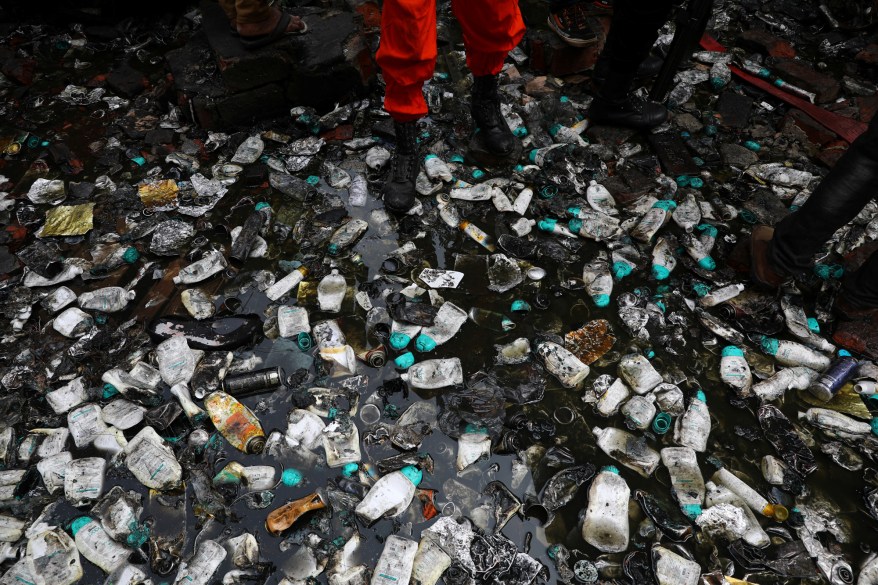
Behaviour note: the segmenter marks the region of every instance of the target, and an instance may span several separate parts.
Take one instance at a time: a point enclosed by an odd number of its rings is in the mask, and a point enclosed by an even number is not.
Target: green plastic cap
[[[626,262],[618,261],[613,263],[611,267],[611,271],[614,277],[619,280],[631,274],[633,270],[632,266]]]
[[[852,354],[848,351],[844,349],[840,349],[837,353],[838,357],[852,357]]]
[[[135,247],[131,246],[126,249],[122,256],[123,261],[129,264],[136,262],[140,257],[140,253]]]
[[[414,364],[415,360],[414,356],[411,352],[407,352],[395,358],[394,362],[397,367],[402,370],[406,370]]]
[[[312,347],[313,343],[310,334],[307,332],[300,332],[297,336],[296,343],[297,341],[297,345],[301,351],[307,351]]]
[[[511,311],[514,313],[526,313],[531,310],[531,306],[526,300],[517,299],[512,302],[511,307]]]
[[[402,468],[400,471],[416,488],[420,484],[423,478],[423,473],[421,470],[414,466],[409,465]]]
[[[271,206],[268,202],[259,202],[254,206],[255,211],[261,211],[262,209],[269,208],[269,210]]]
[[[79,530],[88,524],[94,521],[93,519],[87,516],[82,516],[77,518],[72,521],[70,529],[73,536],[75,537]]]
[[[597,307],[605,307],[609,305],[610,301],[610,296],[606,294],[600,294],[592,296],[593,301]]]
[[[763,336],[760,343],[761,347],[766,354],[772,355],[776,355],[779,349],[779,343],[778,339],[769,337],[767,336]]]
[[[389,342],[391,346],[394,350],[401,350],[408,346],[411,341],[411,337],[404,333],[399,332],[395,332],[391,334]]]
[[[664,280],[668,278],[671,272],[665,267],[660,265],[652,265],[652,273],[654,277],[658,280]]]
[[[433,154],[429,154],[425,156],[424,160],[427,161],[433,159],[438,158],[437,155]]]
[[[696,295],[700,298],[706,296],[710,292],[710,288],[707,284],[701,283],[695,283],[691,286]]]
[[[816,318],[810,316],[807,320],[808,327],[810,331],[816,333],[820,333],[820,327],[819,323]]]
[[[569,229],[574,233],[579,233],[582,228],[583,223],[581,219],[576,218],[569,220],[568,225]]]
[[[422,352],[427,352],[431,351],[436,348],[438,344],[429,336],[423,333],[421,333],[417,338],[415,342],[415,347],[417,351]]]
[[[539,229],[546,232],[553,232],[557,224],[557,220],[552,218],[544,218],[539,221],[538,224]]]
[[[619,470],[617,467],[610,465],[601,468],[601,472],[607,472],[619,475]]]
[[[695,399],[700,401],[704,403],[706,403],[706,397],[705,393],[701,390],[698,390],[695,395]]]
[[[715,238],[718,234],[717,228],[709,224],[700,224],[696,226],[697,230],[711,237]]]
[[[721,353],[722,357],[744,357],[743,351],[739,347],[732,345],[724,347]]]
[[[672,200],[660,200],[654,203],[652,207],[655,208],[662,209],[666,211],[673,211],[677,206],[676,202]]]
[[[354,476],[359,470],[359,463],[349,463],[343,466],[342,472],[343,476],[350,478]]]
[[[295,469],[290,468],[283,471],[281,480],[284,485],[291,487],[297,486],[302,483],[303,477],[301,472]]]
[[[713,271],[716,267],[716,263],[712,257],[708,256],[702,258],[697,262],[700,267],[706,270]]]
[[[702,506],[698,504],[685,504],[681,506],[683,512],[690,520],[694,520],[698,518],[702,513]]]
[[[667,433],[671,426],[672,418],[670,414],[665,412],[659,412],[652,421],[652,427],[653,431],[660,435]]]

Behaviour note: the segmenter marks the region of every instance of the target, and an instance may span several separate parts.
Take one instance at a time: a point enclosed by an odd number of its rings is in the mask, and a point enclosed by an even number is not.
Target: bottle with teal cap
[[[491,438],[486,428],[475,425],[469,424],[458,439],[458,446],[456,462],[456,468],[459,473],[471,465],[484,458],[489,458],[491,454]]]
[[[687,517],[694,521],[701,514],[705,496],[705,483],[699,467],[695,451],[689,447],[667,447],[662,449],[660,453],[662,462],[668,470],[671,482],[671,488],[682,510]]]
[[[655,202],[651,208],[647,211],[636,226],[630,232],[631,237],[639,241],[646,243],[650,242],[661,228],[670,220],[671,216],[677,205],[673,200],[660,200]]]
[[[630,488],[614,466],[606,466],[595,476],[589,489],[588,504],[582,527],[582,535],[584,540],[602,552],[607,553],[617,553],[625,551],[628,547],[630,531],[628,513],[630,498]]]
[[[567,212],[574,218],[568,221],[569,231],[582,237],[596,241],[607,241],[615,239],[622,234],[619,219],[604,213],[585,208],[577,207],[568,207]]]
[[[713,248],[714,249],[718,232],[717,228],[709,224],[703,223],[695,226],[695,230],[699,233],[698,238],[703,248],[708,254],[712,253]]]
[[[415,346],[418,352],[428,352],[445,343],[455,336],[468,318],[467,312],[451,302],[445,302],[440,307],[434,318],[433,325],[423,328],[415,341]]]
[[[806,346],[796,342],[774,338],[766,336],[761,336],[760,345],[763,352],[774,357],[779,364],[786,366],[804,366],[819,372],[826,370],[831,362],[828,357]]]
[[[335,256],[354,245],[367,230],[369,226],[368,222],[361,219],[354,218],[338,228],[332,235],[329,241],[327,250],[329,254]]]
[[[677,444],[691,448],[699,453],[707,450],[707,443],[711,429],[710,413],[706,401],[706,396],[702,390],[698,390],[691,399],[687,408],[683,415],[677,419],[674,434],[674,440]]]
[[[423,327],[420,325],[416,325],[411,323],[398,321],[394,320],[391,325],[391,334],[388,342],[393,350],[400,351],[407,347],[413,338],[420,333]]]
[[[577,234],[572,231],[566,226],[558,220],[554,218],[542,218],[537,223],[538,228],[543,232],[566,236],[572,238],[576,238]]]
[[[110,573],[126,563],[128,558],[132,554],[132,550],[114,541],[104,529],[101,523],[88,516],[81,516],[72,521],[70,528],[78,550],[84,557],[107,573]]]
[[[711,256],[709,251],[705,249],[700,239],[689,232],[681,236],[681,243],[688,254],[698,265],[701,269],[712,271],[716,269],[716,262]]]
[[[594,210],[608,215],[615,216],[619,214],[615,200],[608,189],[593,179],[586,190],[586,198],[589,204]]]
[[[437,180],[441,180],[444,182],[448,182],[452,181],[453,177],[451,170],[447,164],[440,158],[436,155],[431,153],[425,156],[424,163],[425,172],[430,179]]]
[[[269,204],[265,202],[260,202],[255,205],[254,209],[245,221],[240,231],[237,236],[233,241],[231,247],[230,257],[240,262],[245,261],[249,256],[258,235],[263,232],[270,226],[273,215],[272,210]]]
[[[587,292],[597,307],[606,307],[610,303],[613,286],[613,279],[610,273],[608,259],[606,252],[601,250],[592,261],[584,265],[582,278]]]
[[[699,305],[706,307],[712,307],[728,301],[734,298],[746,289],[742,283],[733,283],[712,291],[704,295],[699,298]]]
[[[676,266],[677,262],[673,248],[668,238],[664,237],[660,237],[652,251],[652,267],[651,272],[653,277],[657,280],[664,280],[668,278]]]
[[[633,246],[627,244],[612,250],[611,255],[612,262],[610,269],[613,276],[616,280],[621,280],[631,274],[635,269],[641,258],[639,251]]]
[[[723,348],[720,361],[720,379],[728,386],[735,390],[738,396],[745,397],[751,395],[752,381],[752,374],[748,363],[745,358],[744,353],[740,348],[734,345],[730,345]]]
[[[383,476],[374,484],[365,497],[355,508],[355,512],[366,524],[370,524],[383,517],[391,518],[400,515],[410,504],[423,477],[422,471],[416,467],[409,465]]]
[[[655,395],[651,393],[644,395],[636,395],[632,397],[622,406],[621,411],[626,420],[626,425],[630,428],[641,430],[645,430],[649,428],[656,414]]]

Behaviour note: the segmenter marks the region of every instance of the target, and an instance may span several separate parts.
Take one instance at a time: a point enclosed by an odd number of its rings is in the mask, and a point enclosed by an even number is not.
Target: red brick
[[[803,131],[807,137],[809,141],[819,147],[838,139],[838,136],[813,120],[810,116],[799,110],[793,109],[785,117],[783,125],[793,124]]]
[[[843,140],[836,140],[823,146],[817,156],[817,159],[828,167],[834,167],[837,162],[846,151],[850,144]]]
[[[738,46],[745,49],[756,51],[766,54],[773,57],[784,58],[795,58],[796,52],[790,43],[771,34],[766,31],[757,29],[752,29],[741,33],[738,37]]]
[[[866,124],[870,123],[878,110],[878,96],[861,96],[856,98],[857,105],[859,109],[858,119]]]
[[[835,100],[838,96],[840,88],[837,80],[829,75],[818,72],[803,61],[791,59],[778,59],[774,64],[774,72],[786,81],[815,94],[817,103],[826,103]]]

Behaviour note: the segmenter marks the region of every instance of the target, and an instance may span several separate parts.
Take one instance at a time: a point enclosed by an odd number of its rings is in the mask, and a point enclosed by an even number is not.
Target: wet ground
[[[625,427],[622,415],[602,419],[581,398],[599,374],[616,375],[618,358],[634,351],[650,356],[656,369],[687,392],[704,389],[713,424],[707,449],[773,501],[795,508],[795,496],[764,483],[759,466],[763,455],[776,454],[759,429],[755,401],[738,400],[719,380],[719,352],[726,343],[705,332],[683,300],[691,295],[693,276],[681,266],[666,284],[639,273],[615,284],[614,299],[626,292],[665,304],[668,327],[650,326],[651,340],[635,339],[620,318],[616,300],[605,308],[595,308],[578,282],[583,262],[605,247],[593,241],[533,232],[539,251],[525,261],[546,271],[546,277],[497,295],[486,288],[483,247],[439,220],[435,196],[422,198],[425,214],[387,222],[375,221],[382,204],[372,196],[365,207],[347,206],[347,190],[329,187],[322,163],[327,160],[350,172],[365,174],[372,194],[378,193],[386,173],[366,168],[362,151],[347,152],[341,141],[330,140],[296,176],[320,178],[314,196],[304,203],[270,188],[265,178],[239,179],[211,212],[197,220],[171,211],[158,213],[192,223],[207,243],[228,251],[230,229],[243,224],[256,201],[270,202],[278,229],[268,236],[268,257],[248,260],[197,286],[217,294],[215,305],[260,315],[270,322],[274,306],[253,280],[283,276],[292,260],[310,264],[313,284],[333,265],[345,276],[352,291],[399,291],[425,267],[462,270],[466,275],[458,289],[440,289],[440,296],[467,310],[476,307],[508,315],[517,326],[502,333],[469,320],[451,341],[419,359],[459,356],[468,381],[480,370],[497,375],[511,395],[526,381],[546,392],[538,402],[523,405],[503,400],[500,416],[530,450],[524,459],[532,476],[513,491],[523,500],[530,499],[555,472],[574,464],[617,465],[596,447],[591,427]],[[169,109],[173,96],[152,89],[111,110],[106,102],[76,106],[56,98],[67,85],[99,85],[110,66],[126,54],[156,88],[164,72],[163,53],[185,42],[192,23],[171,20],[150,30],[135,22],[125,35],[109,41],[75,28],[25,27],[7,37],[7,45],[34,58],[38,75],[26,86],[9,81],[3,91],[4,144],[28,133],[21,152],[5,156],[0,170],[15,201],[0,216],[6,228],[4,259],[31,241],[49,206],[30,204],[24,193],[37,175],[81,183],[107,174],[121,191],[95,190],[95,228],[84,237],[57,238],[64,257],[90,258],[90,251],[111,233],[125,234],[132,222],[152,221],[156,213],[144,209],[131,186],[147,178],[186,180],[191,172],[164,161],[175,150],[192,154],[206,176],[214,164],[229,159],[245,136],[269,129],[298,138],[309,135],[307,126],[283,119],[235,133],[216,152],[203,148],[210,135],[190,124],[184,111]],[[328,541],[352,531],[318,512],[279,538],[263,528],[268,511],[337,480],[340,471],[321,467],[301,470],[306,481],[296,488],[281,485],[257,502],[241,493],[222,492],[220,510],[210,510],[189,490],[176,494],[150,493],[121,466],[111,468],[107,483],[142,492],[152,540],[183,538],[182,555],[187,558],[198,541],[250,532],[259,540],[261,560],[278,568],[264,582],[277,583],[305,535],[312,530]],[[4,321],[0,375],[21,364],[36,373],[5,387],[3,413],[19,441],[33,428],[66,425],[66,418],[54,415],[41,396],[62,383],[44,372],[52,358],[71,344],[48,326],[52,316],[37,306],[21,333]],[[875,480],[870,443],[858,445],[865,464],[847,471],[819,449],[825,441],[816,430],[797,424],[816,457],[819,469],[809,476],[799,504],[823,500],[849,531],[848,543],[837,544],[828,536],[825,544],[855,567],[877,546],[875,520],[867,514],[861,495]],[[495,366],[496,345],[519,339],[555,339],[595,319],[607,319],[617,339],[611,351],[595,363],[583,388],[565,389],[535,361],[517,366]],[[560,582],[550,551],[559,543],[574,551],[572,559],[600,560],[604,579],[625,581],[617,567],[625,555],[602,555],[583,541],[579,530],[588,492],[584,486],[547,527],[537,518],[513,517],[502,533],[546,566],[546,582]],[[454,493],[453,480],[479,493],[494,479],[511,487],[513,454],[495,437],[495,455],[455,474],[456,440],[436,427],[417,450],[431,455],[436,464],[421,486],[438,490],[435,503],[441,514],[474,516],[465,494]],[[289,343],[280,342],[270,334],[257,345],[235,349],[236,362],[283,367],[288,375],[306,367],[298,387],[243,398],[267,430],[285,430],[287,414],[304,387],[341,385],[346,379],[327,377],[325,368]],[[66,367],[94,384],[132,350],[153,347],[142,333],[146,312],[138,309],[100,316],[100,327],[113,332],[125,324],[126,349],[115,355],[112,346],[95,349]],[[416,401],[435,401],[444,409],[449,391],[387,393],[398,373],[390,360],[383,368],[361,367],[355,387],[360,406],[370,402],[381,405],[384,425]],[[453,96],[425,123],[423,141],[446,160],[465,151],[468,127],[462,122],[466,101]],[[356,528],[364,538],[357,560],[373,567],[389,534],[417,538],[428,524],[417,501],[402,517]],[[528,175],[521,181],[537,194],[527,216],[540,220],[577,199],[557,168]],[[765,146],[759,162],[784,161],[799,151],[759,127],[777,127],[780,113],[763,108],[753,115],[751,128],[720,130],[719,141],[761,137]],[[699,196],[740,206],[754,189],[754,182],[718,161],[708,161],[709,182]],[[708,572],[718,571],[743,579],[751,572],[732,561],[724,543],[712,543],[699,531],[681,547]],[[151,256],[147,238],[135,242],[142,259],[101,279],[65,283],[77,293],[130,282],[147,261],[159,270],[170,258]],[[211,476],[229,461],[290,467],[296,462],[243,454],[219,438],[195,463]],[[370,221],[370,229],[352,249],[332,258],[326,254],[326,239],[343,216]],[[309,309],[311,323],[337,316],[352,339],[365,331],[364,312],[349,296],[340,315],[322,313],[302,286],[298,302]],[[376,95],[342,124],[393,149],[380,130],[387,122]],[[517,215],[496,213],[490,202],[461,203],[461,215],[497,239]],[[753,214],[715,223],[721,230],[714,256],[721,267],[738,239],[747,237]],[[644,490],[675,511],[667,471],[661,467],[650,479],[622,471],[632,491]],[[363,442],[363,461],[375,462],[399,452],[387,444],[371,444],[368,436],[381,434],[355,416]],[[628,551],[645,550],[656,537],[632,500],[632,540]],[[10,509],[31,520],[51,498],[39,484]],[[618,149],[603,165],[593,153],[576,177],[602,179],[619,168]],[[644,150],[627,156],[638,170],[656,172],[646,138],[634,135],[625,141]],[[181,453],[191,426],[182,416],[161,434]],[[791,421],[812,405],[792,390],[778,405]],[[703,85],[689,110],[704,117],[716,108],[716,95]],[[435,87],[463,95],[458,73],[441,64]],[[807,280],[806,311],[811,316],[826,286],[813,278]],[[798,540],[792,527],[762,520],[776,541]],[[10,308],[21,270],[10,270],[0,285]],[[163,126],[174,132],[172,141],[146,146],[145,133]],[[136,287],[135,309],[156,283],[151,268]],[[765,571],[750,578],[753,583],[804,583]],[[62,527],[84,512],[62,503],[57,519]],[[83,583],[100,583],[105,575],[85,559]],[[417,249],[392,265],[385,262],[392,252],[409,241]],[[178,288],[161,312],[184,315]],[[471,166],[460,163],[454,173],[464,180],[482,180]],[[672,445],[672,435],[646,434],[652,448]],[[583,85],[560,90],[579,104],[587,100]],[[533,310],[523,315],[509,311],[514,300],[527,299]],[[717,285],[742,279],[725,268],[715,279]],[[552,182],[562,184],[555,198],[539,197]],[[278,155],[284,146],[267,140],[265,155]],[[705,457],[698,457],[706,478],[713,472]],[[774,98],[759,96],[773,108],[785,108]],[[174,579],[149,571],[156,584]],[[759,328],[743,321],[737,324],[749,334]],[[512,169],[497,169],[492,176],[509,177]],[[189,245],[184,263],[199,256]],[[375,307],[385,304],[379,295],[369,294]],[[227,560],[217,572],[217,582],[229,567]],[[75,458],[95,452],[73,449]],[[325,213],[343,207],[347,214]],[[73,158],[57,147],[66,144]],[[81,202],[69,195],[65,204]]]

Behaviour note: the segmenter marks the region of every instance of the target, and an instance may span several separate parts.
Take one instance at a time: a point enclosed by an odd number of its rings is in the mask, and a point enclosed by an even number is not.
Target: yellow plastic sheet
[[[822,402],[816,398],[807,391],[801,391],[800,396],[803,401],[813,406],[829,409],[854,417],[866,420],[871,420],[872,416],[859,394],[853,391],[853,384],[849,382],[845,384],[833,398],[828,402]]]

